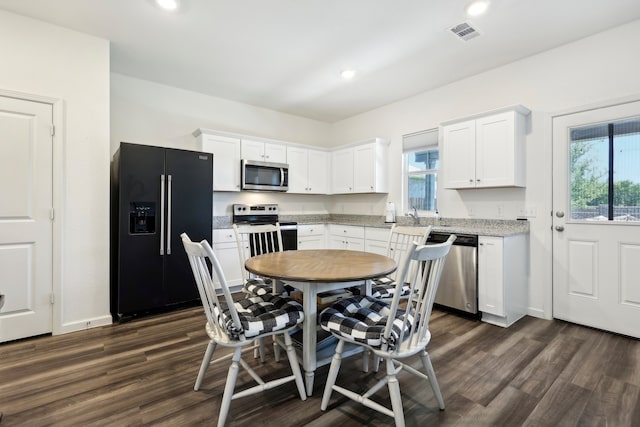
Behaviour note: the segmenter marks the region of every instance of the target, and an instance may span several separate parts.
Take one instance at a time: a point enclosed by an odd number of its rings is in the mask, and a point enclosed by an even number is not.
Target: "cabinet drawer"
[[[390,229],[386,228],[369,227],[365,227],[365,235],[367,241],[372,240],[380,241],[386,243],[389,237]]]
[[[336,236],[351,237],[355,238],[364,239],[364,226],[346,226],[342,225],[330,224],[329,227],[329,234]]]
[[[232,243],[236,244],[236,240],[235,235],[233,229],[214,229],[212,235],[212,241],[214,244],[221,243]]]
[[[298,237],[313,236],[321,236],[325,234],[325,224],[308,224],[306,225],[298,225]]]

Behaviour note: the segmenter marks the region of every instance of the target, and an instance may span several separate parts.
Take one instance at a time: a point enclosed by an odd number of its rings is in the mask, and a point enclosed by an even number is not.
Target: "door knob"
[[[556,211],[556,216],[559,218],[563,218],[565,214],[564,213],[563,211]]]
[[[558,225],[559,226],[555,226],[555,230],[560,232],[563,231],[564,231],[564,226]]]

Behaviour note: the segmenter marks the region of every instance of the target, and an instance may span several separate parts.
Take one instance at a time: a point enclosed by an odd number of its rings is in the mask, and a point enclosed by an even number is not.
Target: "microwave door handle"
[[[280,168],[280,185],[281,187],[284,186],[284,176],[285,178],[284,169],[282,168]]]

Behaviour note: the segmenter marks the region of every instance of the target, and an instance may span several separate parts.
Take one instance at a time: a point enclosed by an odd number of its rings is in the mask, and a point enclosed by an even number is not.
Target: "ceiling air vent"
[[[454,26],[449,30],[463,40],[466,41],[470,40],[479,36],[480,32],[468,22],[464,22]]]

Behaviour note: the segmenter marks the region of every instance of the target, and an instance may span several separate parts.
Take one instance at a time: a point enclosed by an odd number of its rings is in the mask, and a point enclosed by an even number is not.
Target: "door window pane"
[[[614,168],[613,174],[614,188],[613,201],[614,221],[640,221],[640,128],[640,118],[614,123],[614,133],[613,148],[614,156],[613,160]]]
[[[633,118],[610,123],[603,123],[570,129],[570,188],[571,192],[570,211],[570,219],[575,220],[598,221],[640,221],[640,168],[636,165],[640,165],[640,118]]]

